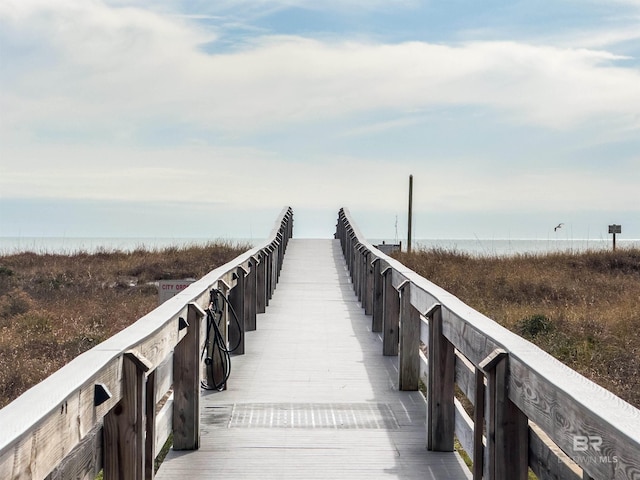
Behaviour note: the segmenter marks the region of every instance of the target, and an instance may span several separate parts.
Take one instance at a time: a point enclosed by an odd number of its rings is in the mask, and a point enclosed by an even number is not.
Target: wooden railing
[[[134,480],[154,478],[153,466],[156,453],[172,432],[174,449],[190,450],[199,448],[200,430],[199,402],[201,373],[200,354],[204,339],[204,309],[208,307],[211,288],[217,288],[227,293],[239,319],[240,328],[246,330],[256,329],[256,314],[264,312],[276,285],[287,243],[292,234],[293,214],[291,208],[284,208],[269,236],[264,243],[211,272],[121,332],[83,354],[0,410],[0,479],[94,479],[102,467],[105,479]]]
[[[504,328],[368,243],[345,208],[339,211],[336,238],[340,239],[355,291],[367,314],[372,315],[372,330],[383,334],[383,355],[399,355],[399,389],[416,390],[421,378],[427,387],[427,444],[431,451],[454,451],[454,434],[473,461],[473,479],[526,480],[529,466],[539,479],[640,479],[640,411],[566,366],[531,343]],[[471,418],[455,396],[455,385],[474,407]]]

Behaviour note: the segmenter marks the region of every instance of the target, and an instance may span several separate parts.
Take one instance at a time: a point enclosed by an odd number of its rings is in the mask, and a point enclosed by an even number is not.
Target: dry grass
[[[632,249],[613,252],[553,253],[545,255],[521,255],[509,257],[476,257],[453,251],[433,249],[410,254],[403,253],[395,255],[401,262],[455,295],[472,307],[533,342],[566,364],[640,409],[640,273],[640,250]]]
[[[96,253],[79,252],[68,255],[25,253],[0,256],[0,407],[4,406],[27,389],[44,379],[79,354],[115,334],[157,306],[157,290],[153,282],[162,279],[198,278],[235,257],[249,247],[220,243],[200,247],[170,248],[155,250],[137,249],[129,253],[103,250]]]

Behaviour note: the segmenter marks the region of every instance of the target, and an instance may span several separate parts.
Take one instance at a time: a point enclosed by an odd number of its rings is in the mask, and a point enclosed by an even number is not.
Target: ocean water
[[[203,245],[212,241],[222,241],[238,244],[257,245],[262,239],[234,238],[163,238],[151,237],[129,238],[53,237],[0,237],[0,254],[8,254],[23,251],[30,251],[38,253],[57,253],[68,254],[81,251],[88,252],[119,250],[130,251],[139,248],[155,249],[196,245]],[[612,250],[612,239],[475,239],[417,239],[413,241],[413,249],[426,248],[438,248],[446,250],[462,252],[478,256],[504,256],[520,254],[540,254],[550,252],[580,252],[590,250]],[[617,248],[640,248],[640,239],[623,239],[617,238]],[[368,239],[373,244],[383,243],[383,239]],[[396,243],[387,238],[386,243]],[[407,245],[403,241],[403,248]]]
[[[7,254],[26,251],[41,253],[55,253],[68,254],[80,252],[87,252],[91,253],[103,250],[108,251],[132,251],[139,248],[150,249],[160,249],[170,247],[184,247],[198,245],[204,245],[211,242],[227,242],[233,244],[245,244],[254,245],[261,240],[238,238],[199,238],[139,237],[133,238],[117,237],[0,237],[0,254]]]

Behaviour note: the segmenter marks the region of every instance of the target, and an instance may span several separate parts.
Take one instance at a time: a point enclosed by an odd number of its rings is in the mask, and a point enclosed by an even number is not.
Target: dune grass
[[[157,306],[157,289],[154,282],[164,279],[198,278],[247,250],[249,246],[217,242],[202,246],[174,247],[159,249],[138,248],[130,252],[104,250],[93,253],[81,252],[66,254],[36,253],[26,252],[0,256],[0,408],[29,388],[45,378],[81,353],[115,334]]]
[[[615,252],[556,253],[502,257],[481,257],[444,249],[430,249],[411,253],[398,253],[394,256],[404,264],[453,294],[472,307],[534,343],[561,361],[640,409],[640,295],[640,249],[619,249]]]

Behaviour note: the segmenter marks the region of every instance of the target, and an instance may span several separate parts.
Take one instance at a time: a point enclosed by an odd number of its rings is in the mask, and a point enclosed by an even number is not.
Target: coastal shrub
[[[0,359],[0,408],[83,352],[112,336],[156,307],[158,300],[157,288],[153,282],[159,278],[178,279],[189,277],[199,278],[248,249],[249,245],[232,245],[226,241],[202,246],[174,247],[167,249],[145,249],[141,247],[131,252],[113,251],[105,249],[92,253],[82,251],[68,254],[22,252],[0,256]]]
[[[553,329],[553,324],[549,318],[542,314],[535,314],[518,321],[515,326],[516,333],[517,333],[528,338],[534,338],[539,335],[549,334]]]
[[[640,329],[640,248],[611,251],[559,252],[505,256],[473,256],[422,250],[411,253],[393,253],[394,257],[429,280],[450,292],[472,307],[535,344],[572,368],[634,405],[640,408],[640,337],[637,333]]]

